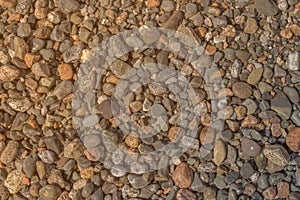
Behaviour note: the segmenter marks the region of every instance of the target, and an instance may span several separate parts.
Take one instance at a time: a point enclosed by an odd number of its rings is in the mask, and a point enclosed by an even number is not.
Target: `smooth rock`
[[[298,152],[300,149],[300,128],[297,127],[288,132],[287,136],[286,137],[286,143],[288,147],[289,147],[291,151]]]
[[[0,80],[1,82],[12,81],[14,80],[19,76],[20,72],[16,67],[8,65],[5,65],[0,67]]]
[[[181,188],[189,188],[191,186],[193,179],[193,172],[192,170],[187,163],[183,162],[176,167],[176,168],[172,175],[173,181],[174,179],[175,185],[176,185]]]
[[[254,0],[254,6],[258,12],[267,16],[273,16],[277,14],[278,12],[278,8],[276,4],[273,0],[263,0],[265,1],[258,0]]]
[[[217,166],[218,164],[218,166],[222,164],[222,163],[225,159],[227,155],[227,149],[225,143],[221,140],[217,140],[214,146],[213,157],[214,155],[213,160],[213,161]]]
[[[288,56],[286,65],[288,69],[293,70],[293,71],[300,70],[300,55],[298,51],[294,52],[289,52],[289,55]]]
[[[242,138],[241,143],[241,149],[244,154],[250,156],[250,157],[254,157],[258,155],[261,151],[261,147],[254,141],[247,138]]]
[[[291,117],[292,106],[289,100],[286,95],[282,92],[278,92],[275,97],[271,100],[271,109],[277,112],[279,116],[283,119],[289,119],[290,115]]]
[[[263,72],[263,68],[262,67],[260,68],[254,69],[250,74],[247,80],[247,84],[248,83],[252,85],[257,85],[257,84],[260,80],[262,76]]]
[[[15,157],[17,154],[19,146],[19,143],[17,141],[13,140],[12,140],[10,141],[9,141],[2,152],[0,157],[0,161],[5,164],[8,164],[12,162],[15,158]]]
[[[233,90],[234,95],[242,99],[246,99],[250,97],[252,94],[252,90],[251,86],[247,83],[243,82],[238,82],[234,83],[232,87],[232,92]]]
[[[4,182],[4,186],[8,189],[10,194],[15,194],[21,190],[23,184],[22,183],[23,178],[22,175],[21,171],[17,170],[12,170],[8,175]]]

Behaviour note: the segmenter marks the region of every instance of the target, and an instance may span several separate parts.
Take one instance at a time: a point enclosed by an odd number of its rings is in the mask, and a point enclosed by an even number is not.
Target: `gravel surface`
[[[0,0],[0,199],[19,200],[25,199],[50,200],[140,200],[144,199],[161,200],[222,200],[279,199],[300,200],[300,0],[100,0]]]

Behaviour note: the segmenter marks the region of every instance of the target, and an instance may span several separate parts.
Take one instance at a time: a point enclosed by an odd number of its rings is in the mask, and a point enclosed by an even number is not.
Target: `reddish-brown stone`
[[[175,185],[176,185],[181,188],[189,188],[191,186],[193,179],[193,172],[191,168],[189,167],[187,163],[183,162],[176,167],[176,168],[172,175],[173,181],[174,179]]]
[[[300,128],[295,128],[290,131],[289,132],[286,137],[286,142],[287,146],[291,149],[289,150],[296,152],[300,150]]]

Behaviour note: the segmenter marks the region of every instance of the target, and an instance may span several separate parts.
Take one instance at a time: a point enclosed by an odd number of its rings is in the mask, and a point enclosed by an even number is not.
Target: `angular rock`
[[[34,75],[41,77],[49,77],[51,74],[48,64],[44,63],[36,63],[32,65],[31,69]]]
[[[120,78],[128,72],[132,67],[125,62],[121,60],[117,59],[110,65],[110,67],[112,71],[116,77]]]
[[[60,196],[61,192],[61,189],[58,187],[54,185],[47,185],[43,187],[39,190],[39,197],[40,195],[39,199],[44,200],[58,200],[56,199]]]
[[[66,14],[73,12],[79,9],[80,7],[80,3],[79,5],[78,1],[74,0],[59,0],[58,3],[58,7],[60,10],[61,11]]]
[[[12,81],[18,77],[20,73],[20,72],[16,67],[8,65],[5,65],[0,67],[0,81],[3,82]]]
[[[273,163],[280,166],[286,166],[290,161],[289,153],[287,151],[283,146],[276,144],[278,145],[272,145],[266,146],[263,150],[263,152],[267,159]]]
[[[253,18],[248,18],[245,25],[244,32],[249,34],[253,34],[257,31],[258,27],[256,20]]]
[[[0,6],[7,8],[12,8],[16,6],[17,2],[17,0],[0,0]]]
[[[291,117],[292,106],[289,100],[285,94],[283,92],[279,91],[276,95],[271,101],[271,109],[277,112],[279,116],[283,119],[289,119],[290,115]]]
[[[293,70],[293,71],[300,70],[300,55],[298,51],[294,51],[296,52],[289,52],[289,55],[288,56],[286,65],[288,69]]]
[[[14,98],[8,99],[7,102],[10,107],[15,110],[21,112],[25,112],[30,109],[31,105],[32,107],[32,103],[28,98],[22,97],[16,97]]]

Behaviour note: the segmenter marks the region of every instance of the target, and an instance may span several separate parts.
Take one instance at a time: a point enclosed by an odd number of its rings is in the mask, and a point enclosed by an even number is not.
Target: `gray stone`
[[[242,138],[241,143],[242,152],[247,155],[251,157],[254,157],[258,155],[261,151],[261,147],[254,141],[247,138]]]
[[[31,155],[33,156],[29,156],[24,159],[23,164],[23,171],[25,172],[26,176],[30,178],[34,175],[35,171],[35,164],[37,159],[37,155],[35,154]]]
[[[65,33],[60,30],[58,25],[56,25],[53,30],[51,34],[50,35],[50,39],[58,42],[63,42],[66,38],[66,37]]]
[[[94,148],[100,145],[101,140],[100,135],[96,134],[86,134],[88,135],[84,135],[84,137],[82,139],[83,142],[85,147],[89,149],[90,148]]]
[[[90,196],[94,190],[95,187],[93,183],[90,182],[85,185],[87,186],[84,186],[81,193],[82,195],[82,197],[86,198]]]
[[[243,178],[246,179],[250,178],[254,173],[254,170],[250,163],[245,163],[240,170],[240,173]]]
[[[160,7],[161,7],[161,10],[162,8],[165,12],[169,12],[175,10],[175,6],[176,6],[175,2],[168,0],[163,0]]]
[[[288,87],[287,86],[283,88],[284,93],[286,94],[292,103],[298,103],[299,101],[299,92],[295,89],[296,88]]]
[[[279,116],[283,119],[289,119],[290,115],[291,117],[292,106],[289,100],[283,92],[278,91],[276,95],[271,101],[271,109],[277,112]]]
[[[286,65],[287,65],[287,68],[294,71],[299,70],[300,70],[300,55],[298,51],[294,52],[289,52],[289,53]]]
[[[128,72],[129,72],[132,67],[125,62],[121,60],[117,59],[110,65],[111,70],[116,76],[116,77],[120,78]]]
[[[254,2],[254,6],[257,10],[258,12],[267,16],[273,16],[277,14],[278,12],[278,8],[274,1],[272,0],[266,0],[262,1],[260,0],[255,0]]]
[[[104,199],[104,195],[102,190],[100,186],[91,196],[90,199],[93,200],[103,200]]]
[[[268,176],[266,174],[262,174],[258,179],[257,184],[258,182],[258,187],[262,189],[267,189],[265,188],[269,187]]]
[[[87,116],[82,122],[82,125],[85,127],[93,127],[99,122],[99,118],[98,115],[91,115]]]
[[[125,175],[126,175],[127,171],[127,170],[124,166],[120,165],[113,165],[111,169],[110,170],[111,174],[116,177],[121,177]]]
[[[157,118],[161,116],[166,115],[166,109],[160,104],[153,104],[150,109],[151,116],[155,118]]]

